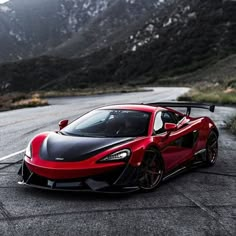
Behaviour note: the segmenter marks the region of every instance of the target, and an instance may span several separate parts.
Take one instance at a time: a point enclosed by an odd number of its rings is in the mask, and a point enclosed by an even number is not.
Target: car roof
[[[112,105],[104,107],[98,108],[101,109],[119,109],[139,111],[147,112],[151,112],[151,113],[161,110],[168,110],[162,107],[156,107],[148,105],[138,104],[119,104],[117,105]]]

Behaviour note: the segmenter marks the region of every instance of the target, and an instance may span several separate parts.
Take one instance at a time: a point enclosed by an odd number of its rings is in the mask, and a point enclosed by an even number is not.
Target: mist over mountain
[[[71,38],[73,34],[80,31],[85,25],[102,12],[107,9],[111,0],[50,0],[10,0],[9,2],[0,5],[0,61],[11,61],[40,55],[46,51],[59,45],[68,39]]]
[[[171,76],[193,71],[236,52],[236,2],[231,0],[114,0],[11,0],[8,2],[0,5],[0,62],[14,61],[0,66],[0,87],[2,91],[9,91],[19,89],[25,90],[46,89],[58,89],[62,87],[78,87],[86,83],[131,83],[144,84],[157,81],[162,77]],[[37,83],[29,82],[37,79]]]

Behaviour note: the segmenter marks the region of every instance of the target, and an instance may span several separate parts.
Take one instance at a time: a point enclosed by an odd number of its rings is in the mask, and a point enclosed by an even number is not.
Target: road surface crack
[[[3,167],[0,167],[0,170],[2,170],[12,166],[21,164],[22,160],[22,159],[18,160],[17,161],[13,163],[3,164]],[[0,164],[0,166],[1,166],[1,165]]]
[[[225,173],[213,172],[204,171],[198,170],[193,171],[196,173],[200,173],[212,175],[216,175],[230,177],[236,177],[236,174],[229,174]]]
[[[4,218],[4,219],[7,223],[9,227],[11,234],[12,235],[14,236],[19,234],[18,233],[16,229],[15,230],[15,226],[12,221],[12,217],[9,211],[6,209],[5,208],[2,202],[0,200],[0,212]]]
[[[47,213],[43,214],[29,215],[13,216],[9,219],[12,221],[19,220],[32,219],[39,218],[44,217],[42,218],[49,217],[65,216],[68,215],[76,215],[91,214],[98,213],[117,212],[121,212],[140,211],[154,211],[162,209],[163,210],[183,209],[190,208],[194,209],[199,208],[199,206],[195,204],[193,205],[173,206],[163,206],[147,207],[129,208],[119,209],[121,208],[107,209],[85,210],[78,211],[60,212]],[[223,207],[221,206],[214,206],[217,207]],[[232,207],[230,206],[232,205],[228,206],[226,207]],[[2,221],[1,218],[0,221]]]
[[[175,186],[171,185],[172,187],[175,191],[183,196],[190,201],[197,207],[203,211],[208,215],[218,222],[222,227],[228,234],[228,235],[233,236],[234,234],[230,232],[230,231],[226,229],[224,223],[220,220],[220,216],[218,214],[211,210],[209,208],[198,201],[193,199],[189,194],[184,193],[176,188]]]

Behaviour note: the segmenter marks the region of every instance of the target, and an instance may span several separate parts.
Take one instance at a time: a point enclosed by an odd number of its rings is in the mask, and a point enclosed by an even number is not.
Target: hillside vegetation
[[[32,94],[26,95],[23,93],[9,93],[11,94],[6,94],[2,96],[0,96],[0,112],[10,110],[24,108],[29,107],[44,106],[48,105],[48,104],[47,100],[43,99],[37,94]]]
[[[210,102],[220,104],[227,104],[236,105],[236,55],[232,55],[224,59],[223,59],[212,65],[208,65],[208,66],[202,69],[196,70],[195,72],[172,78],[162,80],[162,83],[165,84],[170,80],[177,84],[186,84],[195,87],[191,91],[184,95],[178,98],[180,100],[189,101]]]

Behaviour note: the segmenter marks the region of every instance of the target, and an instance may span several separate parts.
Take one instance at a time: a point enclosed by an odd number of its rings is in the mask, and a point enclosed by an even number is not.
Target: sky
[[[10,0],[0,0],[0,4],[3,3],[7,2],[8,1]]]

